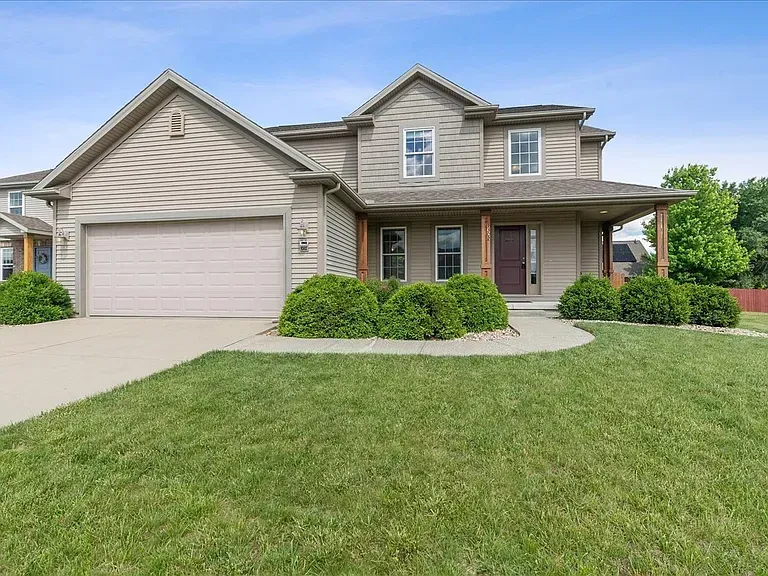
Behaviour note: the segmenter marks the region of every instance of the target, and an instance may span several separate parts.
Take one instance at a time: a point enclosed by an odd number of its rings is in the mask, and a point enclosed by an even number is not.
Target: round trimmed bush
[[[651,324],[678,325],[687,323],[690,318],[690,309],[685,290],[670,279],[656,276],[647,275],[635,277],[623,286],[619,291],[621,307],[621,319],[628,322]]]
[[[343,277],[329,274],[310,278],[292,292],[287,298],[279,320],[278,333],[282,336],[289,336],[303,338],[369,338],[376,335],[376,322],[379,309],[376,297],[357,278]]]
[[[726,288],[716,286],[688,284],[683,287],[689,299],[690,311],[690,322],[693,324],[722,327],[733,327],[737,325],[741,314],[741,310],[737,300],[729,292]]]
[[[365,282],[365,286],[376,296],[379,306],[383,306],[396,291],[400,289],[401,285],[400,281],[396,278],[391,278],[385,281],[381,281],[374,278],[368,278]]]
[[[614,321],[618,319],[621,309],[619,291],[612,286],[609,279],[605,278],[600,279],[584,274],[566,289],[560,299],[558,306],[559,315],[563,318],[570,319],[601,320]]]
[[[441,285],[424,283],[416,283],[399,289],[382,308],[379,320],[379,335],[384,338],[405,340],[450,339],[462,336],[467,332],[462,325],[460,312],[455,298]]]
[[[23,324],[34,324],[65,319],[73,316],[73,310],[70,296],[65,288],[42,273],[29,271],[11,275],[7,280],[0,285],[0,324],[18,325]]]
[[[462,324],[468,332],[480,332],[507,328],[509,311],[506,302],[494,282],[487,278],[472,274],[458,274],[452,276],[445,284],[446,291],[456,299],[461,317]]]

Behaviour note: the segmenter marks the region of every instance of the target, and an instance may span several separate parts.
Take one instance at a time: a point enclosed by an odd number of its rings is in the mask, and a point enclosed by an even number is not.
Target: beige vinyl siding
[[[485,128],[483,144],[484,152],[484,172],[483,179],[484,183],[497,182],[519,178],[527,178],[531,179],[540,178],[536,176],[528,177],[522,176],[513,178],[509,176],[506,139],[509,130],[522,130],[541,127],[544,150],[543,159],[543,178],[549,179],[577,177],[577,123],[573,121],[544,123],[539,126],[489,126]]]
[[[540,299],[546,301],[557,301],[567,286],[574,282],[577,277],[577,221],[575,213],[556,216],[549,216],[542,219],[541,232],[541,257],[542,263],[541,276],[541,294]]]
[[[326,208],[326,272],[346,276],[355,276],[357,271],[357,223],[355,213],[335,196],[331,195],[327,197]]]
[[[58,200],[57,227],[74,234],[76,217],[153,212],[178,212],[182,217],[185,211],[267,207],[274,208],[283,206],[292,210],[291,271],[294,286],[317,272],[317,222],[319,186],[297,187],[289,177],[296,168],[271,151],[196,104],[192,97],[179,93],[77,181],[73,183],[71,200]],[[75,241],[57,245],[56,277],[75,295]],[[172,138],[168,134],[168,116],[170,108],[180,108],[185,114],[185,136]],[[298,252],[298,227],[302,219],[308,228],[309,252]]]
[[[374,113],[375,126],[361,128],[359,132],[360,144],[360,176],[359,189],[365,192],[382,191],[410,186],[480,186],[480,146],[482,125],[480,120],[465,120],[463,116],[463,105],[423,82],[417,81],[384,107]],[[402,129],[406,127],[435,127],[437,140],[436,177],[420,179],[410,182],[402,180]]]
[[[13,236],[20,234],[20,230],[18,228],[3,220],[0,220],[0,238],[4,237]]]
[[[292,140],[287,143],[304,153],[330,170],[336,172],[353,188],[357,189],[358,167],[358,144],[356,135],[349,137],[321,138],[302,140]]]
[[[590,179],[601,179],[600,166],[600,160],[601,150],[599,142],[581,142],[580,153],[580,177]]]
[[[596,222],[581,222],[581,273],[599,277],[601,272],[600,259],[600,224]]]
[[[38,218],[51,225],[53,221],[53,213],[52,208],[47,205],[45,200],[34,198],[27,196],[25,199],[25,206],[24,215]]]
[[[480,244],[481,237],[480,226],[480,215],[461,217],[434,217],[412,220],[391,220],[369,221],[368,242],[369,277],[380,278],[381,227],[406,227],[406,252],[407,256],[406,261],[407,282],[434,282],[436,257],[435,238],[435,226],[463,225],[463,264],[465,273],[480,274],[481,261]]]

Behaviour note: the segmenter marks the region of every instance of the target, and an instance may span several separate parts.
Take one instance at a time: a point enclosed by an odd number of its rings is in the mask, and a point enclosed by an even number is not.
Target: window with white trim
[[[12,214],[19,215],[23,215],[23,210],[24,200],[22,191],[9,191],[8,196],[8,212]]]
[[[463,240],[462,235],[463,229],[461,225],[455,226],[436,226],[436,279],[439,281],[445,281],[455,274],[461,274],[463,271]]]
[[[435,175],[434,128],[420,128],[418,129],[405,129],[403,134],[404,140],[404,156],[403,160],[404,164],[403,173],[406,178],[421,177],[431,177]]]
[[[406,229],[403,227],[393,228],[381,228],[381,279],[386,280],[392,278],[396,278],[402,281],[406,281]]]
[[[509,156],[508,163],[510,176],[531,175],[541,175],[541,129],[532,129],[530,130],[518,131],[510,130],[508,133],[508,144]]]
[[[13,260],[13,248],[0,248],[0,281],[5,281],[13,272],[14,263]]]

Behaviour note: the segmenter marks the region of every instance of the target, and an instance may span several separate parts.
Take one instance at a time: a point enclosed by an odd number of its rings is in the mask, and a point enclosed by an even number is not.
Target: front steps
[[[558,317],[557,306],[557,302],[534,301],[524,301],[514,300],[509,297],[505,297],[510,317]]]

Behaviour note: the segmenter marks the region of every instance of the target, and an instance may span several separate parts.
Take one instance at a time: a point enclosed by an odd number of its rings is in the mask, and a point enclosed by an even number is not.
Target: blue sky
[[[587,105],[598,109],[589,123],[619,132],[604,152],[605,179],[658,185],[666,168],[694,161],[718,166],[720,176],[733,181],[768,174],[768,60],[768,3],[453,3],[439,2],[417,3],[144,3],[1,3],[0,12],[0,176],[52,167],[163,70],[171,67],[262,125],[339,119],[418,61],[490,101],[503,106],[548,103]],[[626,236],[638,235],[639,225],[627,227]]]

